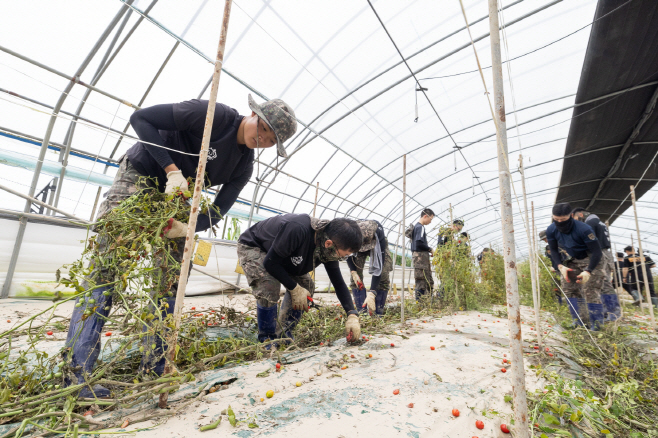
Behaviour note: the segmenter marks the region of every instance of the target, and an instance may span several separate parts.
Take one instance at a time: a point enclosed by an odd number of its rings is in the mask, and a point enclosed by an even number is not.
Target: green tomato
[[[55,385],[54,388],[56,389],[60,389],[60,385]]]
[[[61,378],[63,374],[60,372],[58,372],[54,374],[54,377],[57,378]]]
[[[52,373],[49,374],[44,377],[45,380],[52,380],[54,376]]]
[[[48,390],[52,390],[54,387],[55,386],[51,384],[47,386],[47,388]]]
[[[83,303],[79,302],[77,303],[76,303],[75,307],[78,308],[82,306],[82,304]]]
[[[90,304],[95,304],[96,302],[96,300],[94,299],[89,299],[88,302]]]
[[[154,343],[151,345],[151,349],[155,349],[156,348],[156,344]]]
[[[85,295],[85,297],[91,297],[91,292],[86,292]]]
[[[139,349],[140,352],[144,352],[144,347],[142,346],[140,346]]]
[[[109,296],[113,293],[111,291],[107,290],[103,292],[103,295],[105,296]]]

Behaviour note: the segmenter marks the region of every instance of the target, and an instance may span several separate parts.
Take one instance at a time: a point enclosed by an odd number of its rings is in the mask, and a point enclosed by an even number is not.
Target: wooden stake
[[[316,217],[316,209],[318,197],[319,186],[319,182],[316,183],[316,188],[315,199],[313,209],[313,217]]]
[[[640,259],[642,270],[644,282],[645,290],[645,294],[649,308],[649,312],[652,326],[652,330],[656,330],[656,325],[654,313],[653,308],[653,304],[651,300],[650,292],[644,253],[643,254],[642,243],[640,233],[639,223],[637,214],[635,192],[634,187],[632,184],[630,187],[633,206],[635,218],[636,228],[638,236],[638,243],[640,255]]]
[[[406,258],[405,237],[404,233],[406,230],[406,153],[403,157],[403,192],[402,215],[402,276],[401,299],[401,321],[404,325],[405,319],[404,313],[405,301],[405,278]]]
[[[635,257],[633,257],[633,260],[634,274],[636,278],[636,285],[638,292],[638,297],[639,301],[640,311],[642,311],[642,298],[641,289],[639,281],[639,277],[635,260]],[[631,245],[633,253],[635,253],[635,250],[633,236],[631,232]]]
[[[195,242],[194,238],[203,186],[211,133],[216,105],[219,81],[222,67],[232,0],[225,0],[224,12],[212,82],[199,160],[196,177],[188,228],[176,298],[173,316],[174,320],[174,327],[168,338],[168,349],[166,355],[167,359],[165,367],[165,375],[172,372],[177,343],[178,332],[180,328],[182,312],[190,264]],[[166,408],[169,393],[165,392],[159,397],[159,408]]]
[[[521,331],[520,298],[518,288],[518,277],[516,265],[515,242],[511,190],[511,178],[508,155],[505,115],[505,109],[499,21],[498,16],[498,0],[488,0],[493,82],[493,114],[496,127],[500,196],[500,202],[503,250],[505,273],[510,347],[510,353],[512,361],[511,372],[511,378],[514,413],[514,434],[516,438],[528,438],[529,434],[528,414],[525,381],[525,374]]]

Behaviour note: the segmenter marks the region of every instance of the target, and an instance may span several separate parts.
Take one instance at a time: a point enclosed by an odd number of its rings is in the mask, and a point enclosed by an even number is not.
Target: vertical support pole
[[[97,192],[92,210],[89,221],[92,222],[94,221],[94,215],[95,217],[97,207],[101,192],[102,188],[103,187],[99,186]]]
[[[319,186],[319,182],[316,183],[316,188],[315,199],[313,209],[313,217],[316,217],[316,209],[318,197]]]
[[[638,236],[638,241],[640,260],[643,275],[644,283],[645,295],[649,308],[649,312],[652,326],[652,330],[656,331],[655,315],[654,317],[653,305],[651,299],[645,259],[643,251],[638,218],[637,214],[635,192],[634,187],[632,184],[630,187],[635,219],[636,229]]]
[[[622,274],[621,272],[622,266],[617,267],[617,255],[616,244],[613,245],[614,251],[614,261],[613,265],[617,282],[618,287],[615,288],[615,294],[617,295],[620,308],[621,312],[620,319],[624,317],[624,311],[622,303],[619,298],[619,294],[618,289],[620,287],[623,289],[622,283],[623,284]],[[608,225],[607,221],[605,225]]]
[[[218,87],[222,68],[230,13],[233,0],[225,0],[224,12],[212,82],[199,160],[196,177],[187,235],[177,292],[174,313],[174,328],[171,332],[168,342],[167,359],[165,367],[165,374],[170,373],[172,370],[181,318],[189,270],[189,266],[195,242],[194,238],[204,180],[205,171],[218,91]],[[160,394],[159,407],[164,409],[167,405],[168,393]]]
[[[453,209],[451,203],[449,205],[450,224],[451,227],[453,224]]]
[[[496,124],[498,161],[503,249],[504,259],[510,340],[510,344],[514,414],[515,423],[514,430],[516,438],[527,438],[529,429],[527,414],[527,405],[521,331],[520,301],[518,287],[513,220],[512,204],[506,128],[504,94],[497,0],[488,0],[494,97],[494,120]]]
[[[521,178],[524,207],[525,225],[529,249],[529,262],[533,302],[535,314],[535,322],[537,339],[537,343],[540,349],[542,345],[541,332],[541,325],[539,299],[537,289],[537,280],[535,276],[535,257],[533,245],[533,235],[530,224],[529,211],[527,201],[527,197],[525,183],[525,179],[523,163],[523,157],[520,153],[519,158],[519,169]]]
[[[635,260],[635,256],[633,259],[633,266],[634,274],[636,278],[636,285],[638,293],[638,296],[640,311],[642,311],[642,301],[643,303],[641,289],[639,281],[639,277],[637,267]],[[635,253],[635,249],[633,236],[631,232],[631,247],[633,251],[633,253]]]
[[[395,276],[397,260],[397,254],[399,250],[399,243],[400,237],[402,234],[404,230],[402,228],[402,223],[400,220],[399,225],[399,231],[395,246],[395,252],[393,264],[393,268],[392,277],[389,289],[389,293],[391,289],[392,288],[395,281]]]
[[[405,278],[406,258],[406,254],[405,237],[404,233],[406,230],[406,153],[403,157],[403,188],[402,192],[403,196],[402,209],[402,255],[402,277],[401,300],[401,321],[404,325],[405,321],[404,311],[405,305]]]
[[[538,306],[541,310],[541,293],[539,263],[539,258],[540,256],[538,250],[537,234],[535,222],[535,218],[534,201],[531,201],[532,223],[532,246],[534,254],[534,258],[535,262],[533,267],[535,274],[537,290],[537,294]]]

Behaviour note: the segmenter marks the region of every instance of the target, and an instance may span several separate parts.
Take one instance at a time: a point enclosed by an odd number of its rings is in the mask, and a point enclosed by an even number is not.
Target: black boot
[[[276,338],[277,314],[277,306],[275,303],[273,306],[267,307],[257,304],[257,314],[258,336],[258,341],[263,342],[274,339]]]
[[[385,309],[388,292],[387,290],[377,290],[377,295],[375,300],[376,302],[376,313],[377,315],[381,315],[385,314]]]
[[[85,382],[86,376],[91,374],[100,352],[100,336],[112,304],[112,287],[102,287],[89,292],[90,296],[84,296],[78,299],[73,312],[65,346],[71,350],[65,353],[70,359],[70,365],[78,382],[66,381],[67,386]],[[79,397],[84,398],[105,398],[110,396],[110,390],[97,384],[91,388],[87,386],[80,390]]]

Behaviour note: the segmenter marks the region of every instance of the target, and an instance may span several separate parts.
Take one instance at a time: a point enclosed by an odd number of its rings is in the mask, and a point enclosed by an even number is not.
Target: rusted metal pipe
[[[640,260],[643,275],[644,283],[645,294],[649,309],[650,319],[651,317],[652,330],[656,330],[655,316],[653,310],[653,304],[651,300],[650,292],[649,287],[649,280],[647,274],[647,270],[643,251],[638,218],[637,214],[636,203],[636,199],[635,194],[634,185],[631,185],[630,187],[635,219],[636,228],[638,236],[638,241]],[[637,276],[637,270],[636,272],[636,278]]]
[[[514,418],[514,433],[517,438],[527,438],[529,429],[528,424],[524,365],[521,328],[520,303],[516,262],[511,190],[506,128],[504,93],[497,0],[488,0],[489,16],[494,97],[494,119],[496,123],[499,178],[503,249],[505,271],[510,341],[511,366]]]
[[[403,188],[402,193],[403,197],[402,206],[402,257],[401,259],[402,263],[401,304],[401,321],[404,325],[405,319],[404,313],[405,303],[405,278],[406,258],[405,235],[404,235],[406,228],[406,153],[403,157]]]
[[[189,266],[195,242],[194,238],[203,186],[211,133],[215,111],[220,77],[223,61],[232,0],[225,0],[224,12],[212,83],[209,99],[205,125],[195,183],[190,218],[188,224],[188,228],[176,298],[174,313],[174,328],[169,335],[165,374],[170,373],[172,370],[180,325],[189,270]],[[168,393],[160,394],[159,407],[164,409],[167,405]]]

